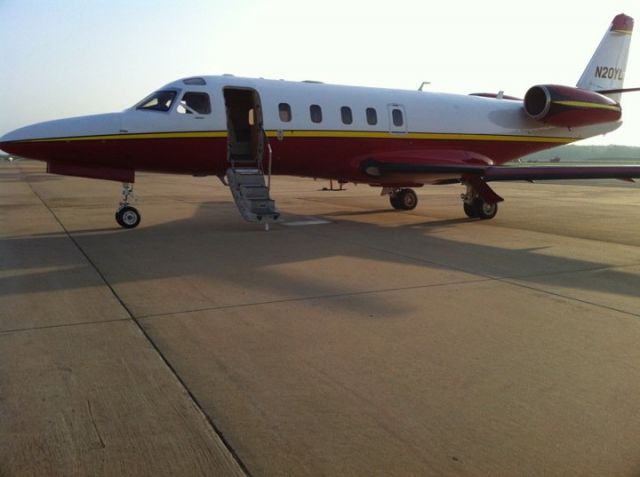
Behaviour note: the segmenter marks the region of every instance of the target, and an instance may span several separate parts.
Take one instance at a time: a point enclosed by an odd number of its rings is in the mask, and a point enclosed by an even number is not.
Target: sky
[[[410,89],[417,89],[424,80],[431,83],[426,90],[459,93],[503,91],[522,98],[529,87],[542,83],[575,85],[615,14],[625,13],[640,20],[640,1],[612,0],[587,5],[583,0],[560,0],[405,1],[380,2],[353,0],[327,0],[308,2],[301,0],[90,0],[0,0],[0,135],[21,126],[50,119],[123,110],[166,83],[187,76],[230,73],[240,76],[295,80],[318,80],[330,83]],[[624,126],[607,136],[590,139],[581,144],[619,144],[640,146],[640,92],[623,96]],[[640,39],[633,39],[624,86],[640,86]]]

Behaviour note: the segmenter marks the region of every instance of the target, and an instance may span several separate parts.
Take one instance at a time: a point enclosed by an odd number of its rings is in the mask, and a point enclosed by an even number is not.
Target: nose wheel
[[[133,185],[129,183],[124,183],[123,185],[122,200],[115,214],[116,222],[122,227],[128,229],[137,227],[141,220],[141,216],[138,210],[134,207],[129,205],[129,198],[133,196]]]
[[[140,222],[141,218],[139,211],[135,208],[131,206],[125,206],[118,209],[115,214],[115,218],[118,224],[124,228],[133,228],[137,226]]]

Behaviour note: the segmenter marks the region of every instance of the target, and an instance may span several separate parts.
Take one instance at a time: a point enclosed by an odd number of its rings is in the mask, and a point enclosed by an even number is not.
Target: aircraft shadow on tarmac
[[[640,274],[612,268],[610,263],[583,260],[544,253],[546,247],[514,249],[458,241],[429,234],[433,227],[464,226],[465,219],[451,219],[410,226],[386,226],[349,220],[349,214],[334,213],[320,216],[335,220],[331,224],[291,227],[276,225],[267,234],[259,226],[243,223],[230,202],[208,202],[198,205],[194,216],[169,222],[153,223],[152,203],[148,205],[149,220],[136,229],[128,231],[117,227],[70,231],[73,238],[126,303],[135,299],[138,287],[152,294],[175,296],[176,304],[165,311],[171,312],[312,298],[351,296],[343,305],[357,308],[366,302],[389,314],[406,311],[374,294],[381,291],[469,282],[486,279],[511,279],[535,288],[570,289],[635,298],[640,287]],[[0,296],[51,291],[102,285],[100,277],[87,280],[88,262],[64,233],[36,236],[10,237],[0,241],[0,264],[5,273],[0,279]],[[138,310],[133,306],[136,316],[151,316],[165,312],[164,308],[150,307]],[[285,221],[304,220],[304,217],[285,213]],[[61,221],[65,223],[64,211],[60,210]],[[408,266],[412,275],[404,276]],[[639,262],[630,258],[628,265]]]

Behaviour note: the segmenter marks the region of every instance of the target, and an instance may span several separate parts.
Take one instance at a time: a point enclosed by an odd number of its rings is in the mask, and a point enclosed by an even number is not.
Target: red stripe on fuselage
[[[286,137],[282,140],[270,138],[273,154],[273,174],[292,175],[325,178],[337,178],[352,181],[371,182],[371,178],[359,172],[359,162],[365,157],[373,157],[377,154],[402,153],[414,151],[431,151],[446,150],[454,150],[474,152],[491,158],[497,165],[530,153],[561,145],[557,142],[457,139],[410,139],[392,136],[385,138]],[[17,142],[3,143],[0,147],[11,154],[27,158],[48,161],[53,160],[81,162],[113,167],[132,168],[139,171],[196,175],[223,175],[228,167],[226,157],[228,140],[224,137],[151,138],[121,140],[92,140]],[[424,164],[451,163],[446,159],[436,162],[430,157]]]

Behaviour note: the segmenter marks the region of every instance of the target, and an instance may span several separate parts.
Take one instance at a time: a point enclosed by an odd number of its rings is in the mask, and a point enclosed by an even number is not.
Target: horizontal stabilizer
[[[636,87],[634,88],[626,88],[618,89],[604,90],[600,90],[596,91],[597,93],[602,94],[618,94],[623,93],[636,92],[640,91],[640,87]]]

